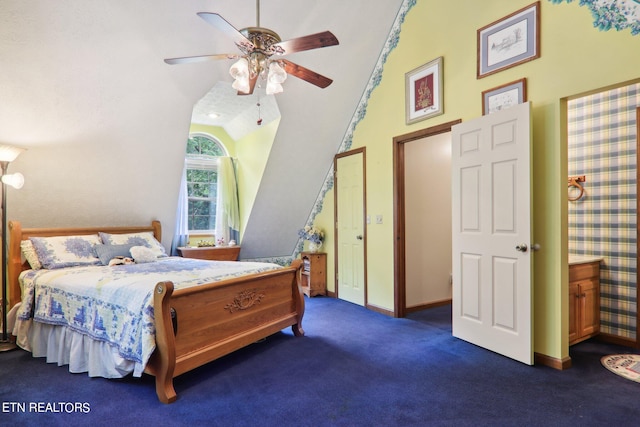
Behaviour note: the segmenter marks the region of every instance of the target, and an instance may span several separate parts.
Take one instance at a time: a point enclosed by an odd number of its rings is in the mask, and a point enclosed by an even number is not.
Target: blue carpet
[[[636,352],[632,349],[588,341],[571,347],[572,369],[561,371],[542,366],[527,366],[451,337],[451,306],[440,307],[412,314],[406,319],[394,319],[339,300],[318,297],[309,299],[303,325],[307,336],[296,339],[289,329],[175,379],[178,401],[167,406],[157,402],[152,377],[110,380],[69,373],[67,368],[48,364],[21,350],[0,354],[0,425],[7,426],[387,426],[631,426],[640,423],[640,384],[619,377],[601,366],[600,358],[607,354]],[[81,409],[73,413],[63,412],[77,403]],[[30,412],[30,405],[39,405],[36,412]]]

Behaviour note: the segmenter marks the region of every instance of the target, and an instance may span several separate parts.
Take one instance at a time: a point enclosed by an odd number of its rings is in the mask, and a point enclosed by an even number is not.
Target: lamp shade
[[[267,95],[271,95],[283,92],[283,87],[280,83],[276,83],[270,80],[267,81],[266,89],[266,93]]]
[[[235,79],[239,79],[244,78],[248,79],[249,75],[248,61],[244,58],[241,58],[231,66],[229,72],[231,76]]]
[[[13,174],[3,175],[1,179],[3,183],[4,183],[16,189],[19,189],[23,187],[24,183],[24,176],[20,173],[15,173]]]
[[[240,92],[245,93],[249,93],[250,91],[250,83],[248,77],[237,77],[232,84],[232,88]]]
[[[274,83],[281,84],[287,79],[287,75],[283,68],[276,62],[272,62],[269,66],[268,81]]]
[[[229,71],[230,75],[235,79],[232,85],[233,88],[240,92],[247,93],[250,91],[249,70],[249,65],[247,59],[241,58],[232,65]]]
[[[269,69],[267,81],[266,92],[268,95],[275,94],[283,92],[282,83],[287,79],[287,75],[283,68],[276,62],[270,62]]]
[[[22,148],[6,145],[0,145],[0,162],[11,162],[15,160],[21,152],[26,151]]]

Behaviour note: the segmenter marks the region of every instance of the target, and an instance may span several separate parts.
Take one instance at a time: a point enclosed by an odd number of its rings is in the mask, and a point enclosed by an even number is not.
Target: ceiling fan
[[[252,94],[259,78],[266,80],[266,94],[272,94],[283,92],[282,84],[289,74],[322,88],[329,86],[332,80],[304,67],[282,58],[286,54],[315,49],[339,44],[338,40],[331,32],[327,31],[283,41],[277,33],[269,29],[260,27],[260,0],[256,0],[256,26],[238,30],[217,13],[201,12],[196,14],[232,39],[242,54],[228,53],[164,59],[167,64],[181,64],[211,60],[228,59],[239,59],[230,67],[230,73],[235,79],[232,87],[237,90],[239,94]]]

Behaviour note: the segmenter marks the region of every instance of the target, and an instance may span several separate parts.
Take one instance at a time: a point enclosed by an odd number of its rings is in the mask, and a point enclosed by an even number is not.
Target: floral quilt
[[[97,340],[106,342],[115,347],[123,358],[136,362],[134,376],[140,376],[155,347],[154,311],[152,293],[157,282],[171,280],[177,289],[184,288],[250,274],[282,268],[276,264],[257,262],[215,262],[176,257],[167,257],[151,263],[110,266],[86,266],[55,269],[27,270],[20,276],[23,298],[18,317],[23,320],[31,319],[47,324],[64,326]]]

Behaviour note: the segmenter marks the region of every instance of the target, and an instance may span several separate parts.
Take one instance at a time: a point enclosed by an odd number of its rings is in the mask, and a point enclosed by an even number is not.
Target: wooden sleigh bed
[[[172,281],[161,281],[155,285],[153,299],[156,347],[147,364],[144,372],[155,376],[156,394],[162,403],[173,403],[177,397],[172,380],[179,375],[219,358],[290,326],[295,336],[302,336],[304,332],[301,325],[304,312],[304,298],[300,283],[301,261],[295,260],[291,266],[271,271],[233,278],[182,289],[175,289]],[[161,240],[161,224],[154,220],[150,226],[136,227],[106,227],[22,229],[20,222],[10,221],[9,226],[10,241],[8,259],[8,278],[10,293],[10,308],[21,301],[21,289],[19,278],[21,272],[30,268],[28,263],[22,260],[20,241],[34,237],[72,236],[102,232],[117,234],[152,232],[157,240]]]

